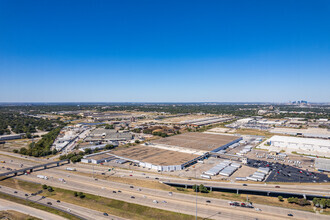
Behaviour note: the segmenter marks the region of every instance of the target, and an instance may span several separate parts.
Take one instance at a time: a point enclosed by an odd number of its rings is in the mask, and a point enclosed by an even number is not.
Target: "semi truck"
[[[71,171],[76,171],[76,168],[67,167],[66,170]]]
[[[43,179],[48,180],[48,177],[43,175],[37,175],[37,178],[39,178]]]

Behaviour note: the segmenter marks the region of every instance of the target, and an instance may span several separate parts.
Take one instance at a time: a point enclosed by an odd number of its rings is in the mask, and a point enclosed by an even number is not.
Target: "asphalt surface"
[[[248,166],[256,168],[261,167],[268,167],[272,170],[268,176],[265,181],[268,182],[295,182],[300,183],[298,182],[305,183],[319,183],[330,182],[330,178],[325,174],[318,173],[301,169],[289,165],[285,165],[277,162],[276,163],[264,161],[262,160],[249,160],[248,165],[247,163]]]
[[[165,191],[144,188],[136,186],[133,188],[126,184],[103,180],[96,181],[92,178],[65,171],[63,167],[51,169],[40,171],[31,175],[16,177],[26,180],[39,183],[47,184],[52,186],[74,190],[99,195],[106,197],[158,208],[178,212],[194,215],[195,213],[195,196],[176,193],[171,196]],[[255,207],[259,208],[264,211],[259,212],[254,210],[238,207],[230,207],[227,200],[215,199],[208,199],[204,197],[198,197],[198,215],[202,217],[209,217],[213,219],[255,219],[256,217],[259,219],[285,219],[288,213],[292,213],[295,218],[304,219],[307,217],[310,219],[320,218],[318,219],[327,219],[326,216],[317,215],[312,213],[276,207],[255,204]],[[133,178],[140,175],[144,179],[148,174],[143,175],[143,172],[135,172],[131,174]],[[36,178],[37,173],[49,176],[49,180]],[[66,180],[66,184],[58,180],[58,178],[63,178]],[[156,200],[160,203],[155,204],[152,200]],[[207,204],[206,200],[210,200],[212,202]],[[100,167],[96,169],[104,169],[106,168]],[[112,193],[113,189],[118,193]],[[142,190],[138,192],[137,187]],[[132,200],[131,195],[136,198]],[[123,191],[119,194],[118,190]],[[261,185],[254,184],[258,187]],[[166,203],[161,202],[166,200]]]
[[[42,196],[36,195],[31,195],[31,194],[24,191],[10,188],[9,187],[1,186],[0,191],[1,192],[30,201],[37,202],[47,206],[59,209],[63,211],[77,216],[81,218],[82,219],[93,219],[95,218],[105,220],[113,219],[114,220],[119,220],[124,219],[119,217],[108,215],[110,216],[104,216],[102,212],[97,211],[83,207],[61,201],[59,202],[56,200],[49,198],[43,198]],[[53,216],[57,216],[57,219],[66,219],[56,215]],[[32,215],[36,212],[27,212]],[[45,218],[41,218],[44,219],[48,219],[46,216]],[[25,195],[27,194],[28,196]],[[50,203],[52,204],[47,204]]]
[[[0,209],[1,211],[6,210],[12,210],[32,216],[42,219],[53,220],[65,220],[66,218],[44,211],[27,206],[9,201],[1,199],[0,200]]]

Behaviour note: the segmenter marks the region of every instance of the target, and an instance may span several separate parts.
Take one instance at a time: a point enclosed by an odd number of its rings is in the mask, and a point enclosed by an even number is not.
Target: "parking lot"
[[[248,165],[247,163],[248,166],[257,168],[258,167],[269,167],[271,171],[265,181],[268,182],[316,182],[330,182],[329,177],[325,174],[309,171],[311,170],[305,170],[301,169],[288,165],[283,164],[276,162],[276,163],[260,160],[249,160]]]

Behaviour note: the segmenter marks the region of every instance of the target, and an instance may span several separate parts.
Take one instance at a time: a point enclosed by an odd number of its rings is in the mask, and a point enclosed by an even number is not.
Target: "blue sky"
[[[66,0],[41,0],[27,1],[1,0],[0,8],[0,102],[160,102],[202,102],[207,101],[230,102],[283,102],[302,99],[317,102],[330,102],[330,1],[290,1],[239,1],[231,0],[205,1],[115,0],[74,1]]]

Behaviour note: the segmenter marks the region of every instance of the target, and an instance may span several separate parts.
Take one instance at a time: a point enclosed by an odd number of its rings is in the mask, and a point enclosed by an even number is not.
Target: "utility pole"
[[[196,194],[196,220],[197,220],[197,183],[195,188]],[[195,173],[195,179],[197,179],[197,168],[196,166]]]

